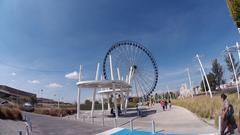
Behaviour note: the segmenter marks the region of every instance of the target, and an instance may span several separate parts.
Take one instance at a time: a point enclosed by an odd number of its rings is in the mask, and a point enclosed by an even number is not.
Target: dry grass
[[[202,118],[213,119],[215,119],[215,126],[217,126],[218,121],[218,117],[221,111],[222,101],[220,97],[221,96],[213,96],[212,100],[209,96],[197,96],[193,98],[188,98],[181,100],[173,100],[172,104],[173,103],[175,105],[181,106],[189,110],[197,115]],[[239,121],[240,103],[240,102],[237,98],[237,96],[236,94],[232,94],[227,96],[230,103],[234,106],[234,111],[235,109],[234,115],[237,121]]]
[[[63,117],[68,115],[72,115],[72,114],[76,113],[76,109],[74,108],[63,108],[59,109],[55,108],[36,108],[34,112],[38,114],[48,115],[52,116],[61,117],[61,116]]]
[[[22,120],[23,119],[22,116],[20,109],[16,108],[4,107],[0,107],[0,119],[5,119],[18,120]]]

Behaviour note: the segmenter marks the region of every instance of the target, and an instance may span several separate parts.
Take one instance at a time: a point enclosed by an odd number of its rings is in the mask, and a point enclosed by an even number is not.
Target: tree
[[[209,84],[211,88],[211,90],[216,90],[216,83],[214,74],[210,72],[210,73],[207,74],[207,78],[209,82]],[[204,92],[205,91],[203,83],[204,80],[205,82],[206,85],[207,83],[205,77],[203,81],[202,79],[201,84],[201,88]],[[207,85],[206,86],[206,91],[210,90],[209,89]]]
[[[232,77],[231,78],[235,80],[233,72],[233,69],[229,55],[225,55],[225,61],[227,65],[227,69],[230,70],[228,71],[232,73]],[[233,56],[231,52],[230,54],[232,58],[233,64],[235,68],[237,73],[236,73],[238,77],[240,74],[239,63],[235,62],[235,58]]]
[[[86,99],[85,102],[86,105],[91,105],[92,103],[93,102],[88,99]]]
[[[212,63],[212,69],[211,69],[215,80],[216,86],[220,87],[221,84],[224,83],[223,74],[224,73],[223,70],[222,66],[220,64],[217,60],[218,59],[214,59]]]

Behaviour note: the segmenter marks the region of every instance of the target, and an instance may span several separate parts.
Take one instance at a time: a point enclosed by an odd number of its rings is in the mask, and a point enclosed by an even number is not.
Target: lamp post
[[[201,68],[199,69],[203,83],[206,96],[207,96],[206,86],[203,74]]]
[[[226,51],[229,58],[232,66],[235,79],[236,86],[237,88],[238,98],[239,100],[239,92],[238,79],[236,74],[236,70],[233,62],[231,54],[229,50],[229,48],[230,47],[226,46]]]
[[[202,70],[204,76],[206,80],[208,88],[209,88],[210,97],[212,98],[212,93],[210,85],[208,79],[206,75],[206,73],[204,69],[201,61],[198,54],[196,54],[196,58],[197,58],[200,66]]]

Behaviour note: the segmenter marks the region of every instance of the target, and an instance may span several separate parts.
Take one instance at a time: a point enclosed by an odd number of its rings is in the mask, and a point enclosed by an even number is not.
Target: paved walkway
[[[5,120],[0,119],[0,135],[18,135],[19,131],[22,131],[23,135],[27,133],[25,132],[26,130],[25,123],[21,121]]]
[[[111,128],[99,126],[81,122],[80,121],[66,120],[59,118],[48,116],[35,114],[27,113],[26,114],[30,119],[32,122],[33,131],[31,135],[94,135],[100,132],[110,129]]]
[[[195,115],[189,111],[181,107],[175,106],[173,106],[171,110],[163,111],[161,109],[159,104],[158,104],[153,107],[157,110],[157,113],[153,114],[154,115],[149,115],[146,117],[141,118],[134,120],[133,125],[134,125],[134,129],[151,131],[151,126],[152,120],[154,120],[156,124],[156,131],[161,131],[165,130],[169,133],[202,133],[200,134],[208,133],[217,133],[217,129],[211,126],[204,122]],[[125,125],[124,128],[129,128],[129,125]]]
[[[201,120],[195,115],[189,111],[181,107],[173,106],[171,110],[164,111],[160,108],[159,103],[152,108],[153,109],[157,110],[157,113],[152,114],[145,117],[135,119],[133,123],[134,129],[141,130],[151,131],[151,124],[153,119],[156,124],[156,131],[164,131],[170,133],[194,133],[192,134],[201,133],[201,134],[208,133],[217,133],[217,129],[207,124]],[[91,124],[90,120],[90,119],[85,122],[81,120],[77,121],[70,118],[59,118],[42,115],[26,113],[32,121],[33,125],[33,135],[93,135],[113,128],[113,118],[107,118],[105,124],[104,128],[100,120],[102,117],[96,118],[94,124]],[[118,119],[118,126],[122,124],[127,122],[134,117],[125,117]],[[130,128],[129,123],[125,124],[120,127],[126,128]],[[85,114],[89,114],[86,111]],[[98,114],[99,112],[95,112]]]

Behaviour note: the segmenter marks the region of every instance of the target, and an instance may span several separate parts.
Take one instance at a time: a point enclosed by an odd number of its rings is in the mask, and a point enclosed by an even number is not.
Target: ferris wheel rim
[[[121,46],[127,46],[136,47],[145,53],[148,57],[153,67],[154,72],[154,76],[153,85],[152,83],[150,90],[146,92],[147,93],[143,95],[144,97],[147,96],[147,97],[151,95],[152,93],[156,88],[158,81],[158,67],[155,59],[152,54],[146,47],[139,43],[135,41],[127,40],[122,40],[124,41],[119,41],[113,44],[109,50],[107,52],[104,58],[103,63],[103,75],[106,80],[108,80],[109,76],[107,76],[106,67],[107,60],[112,51],[113,51],[117,48]]]

